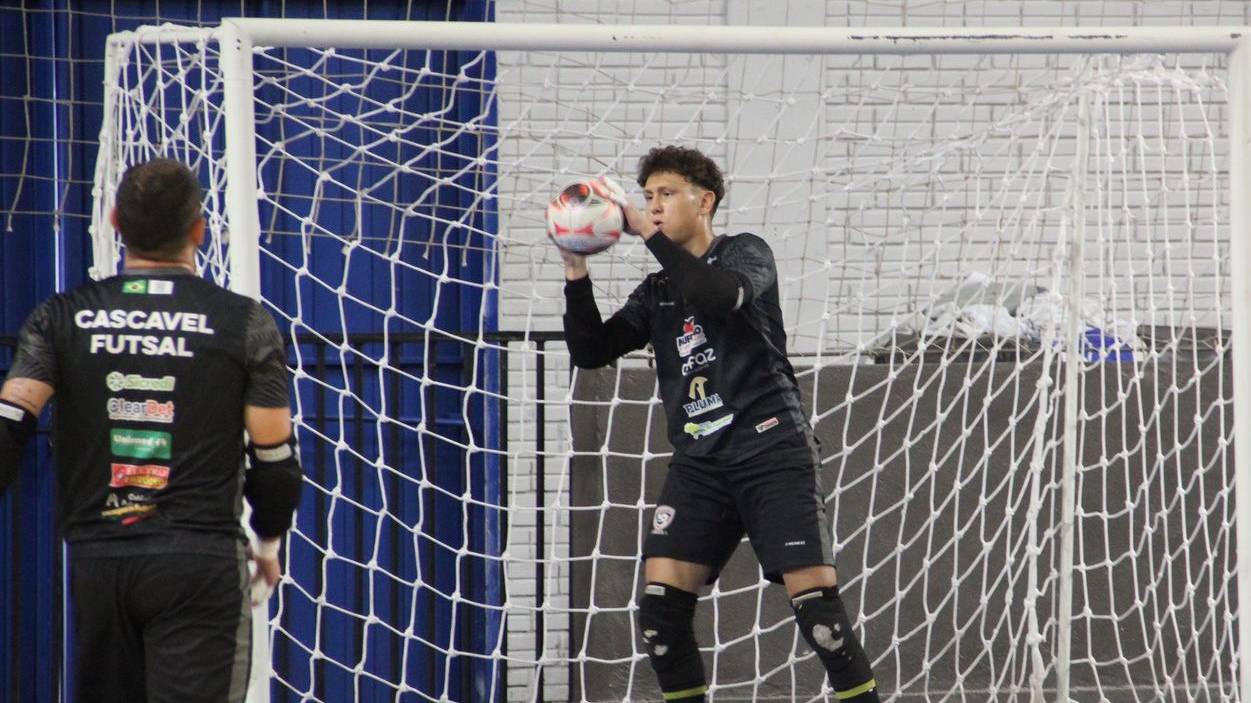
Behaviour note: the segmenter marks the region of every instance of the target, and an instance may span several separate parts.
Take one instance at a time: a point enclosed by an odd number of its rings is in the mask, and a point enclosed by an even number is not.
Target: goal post
[[[93,222],[93,276],[116,270],[118,249],[106,209],[125,166],[158,154],[186,159],[205,182],[211,243],[200,255],[205,275],[264,302],[289,334],[299,430],[309,486],[284,557],[289,570],[271,605],[272,683],[280,699],[547,700],[652,700],[657,694],[631,618],[642,572],[636,557],[668,451],[645,353],[596,372],[573,371],[559,341],[560,261],[541,236],[542,203],[568,178],[607,173],[630,181],[635,160],[656,143],[686,143],[704,149],[725,168],[729,192],[717,231],[758,231],[774,248],[791,352],[823,450],[822,477],[844,586],[885,694],[942,700],[952,695],[1063,701],[1089,695],[1142,701],[1158,693],[1251,701],[1251,620],[1239,611],[1251,592],[1251,442],[1251,357],[1251,247],[1248,243],[1251,53],[1245,28],[852,28],[639,26],[232,19],[215,28],[151,27],[110,37]],[[760,574],[740,561],[700,604],[700,636],[716,700],[834,699]],[[627,240],[590,264],[606,316],[655,263]]]
[[[1235,389],[1251,388],[1251,329],[1251,274],[1246,265],[1251,258],[1251,214],[1247,200],[1237,196],[1251,187],[1251,107],[1247,103],[1251,96],[1251,40],[1243,31],[1235,48],[1230,52],[1231,62],[1231,201],[1230,225],[1231,255],[1236,263],[1232,268],[1234,297],[1233,306],[1233,372]],[[1234,442],[1235,459],[1237,510],[1239,516],[1251,515],[1251,456],[1251,442]],[[1240,604],[1251,603],[1251,520],[1240,519],[1237,526],[1238,574],[1238,600]],[[1244,615],[1239,620],[1239,683],[1241,700],[1251,700],[1251,648],[1245,644],[1251,641],[1251,618]],[[1251,394],[1234,392],[1235,437],[1251,438]]]

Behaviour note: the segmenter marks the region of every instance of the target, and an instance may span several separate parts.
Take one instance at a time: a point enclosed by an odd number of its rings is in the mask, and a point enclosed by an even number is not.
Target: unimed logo
[[[155,431],[123,429],[113,429],[110,434],[111,442],[111,450],[113,455],[141,459],[162,459],[167,460],[171,458],[172,438],[171,433]]]

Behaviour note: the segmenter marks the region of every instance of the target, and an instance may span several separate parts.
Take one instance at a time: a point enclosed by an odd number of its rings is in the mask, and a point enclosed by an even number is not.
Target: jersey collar
[[[708,262],[710,257],[715,253],[726,236],[725,233],[714,237],[713,241],[705,252],[700,258],[701,261]]]
[[[162,276],[173,275],[187,275],[189,276],[196,275],[184,267],[178,266],[170,266],[168,267],[153,267],[127,268],[122,271],[120,275],[131,276],[139,276],[158,275]]]

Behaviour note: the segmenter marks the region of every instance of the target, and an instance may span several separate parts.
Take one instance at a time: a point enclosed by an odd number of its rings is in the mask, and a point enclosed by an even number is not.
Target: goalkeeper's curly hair
[[[645,187],[647,179],[653,174],[659,172],[671,172],[682,176],[692,183],[714,193],[715,198],[710,215],[714,215],[725,193],[724,181],[720,169],[714,161],[696,149],[670,145],[652,148],[639,162],[637,181],[640,187]]]

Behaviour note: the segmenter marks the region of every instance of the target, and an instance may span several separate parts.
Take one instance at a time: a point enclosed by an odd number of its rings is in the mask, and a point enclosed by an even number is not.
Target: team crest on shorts
[[[676,512],[671,506],[665,505],[658,505],[654,513],[652,534],[661,535],[667,535],[667,527],[671,525]]]

